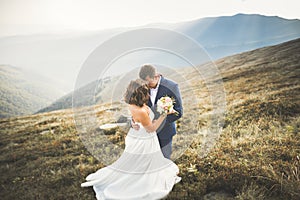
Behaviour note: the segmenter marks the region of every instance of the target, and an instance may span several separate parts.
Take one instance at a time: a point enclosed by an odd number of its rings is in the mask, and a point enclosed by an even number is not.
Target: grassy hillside
[[[221,71],[226,92],[227,109],[224,127],[221,136],[211,151],[204,157],[198,156],[195,150],[201,148],[203,137],[197,138],[185,153],[175,161],[179,165],[182,181],[174,187],[167,199],[216,199],[215,194],[220,199],[300,199],[300,137],[299,133],[300,125],[300,79],[300,39],[279,45],[256,50],[220,59],[215,63]],[[94,194],[92,188],[81,188],[80,184],[88,174],[104,166],[87,151],[80,139],[74,123],[73,113],[71,109],[56,111],[0,120],[0,139],[1,161],[0,165],[1,179],[1,199],[94,199]],[[208,104],[209,95],[204,83],[196,78],[191,67],[181,72],[194,79],[192,87],[197,88],[197,96],[201,97],[198,111],[186,105],[184,117],[180,121],[180,131],[188,131],[190,118],[194,116],[192,112],[202,112],[198,120],[200,128],[205,128],[208,124],[208,116],[211,109]],[[112,113],[120,108],[104,105],[95,105],[94,107],[81,109],[82,116],[89,115],[91,110],[95,111],[99,125],[105,123],[113,121]],[[118,129],[107,137],[114,143],[124,145],[125,129]],[[90,131],[97,134],[100,130],[95,127],[90,127]],[[189,96],[183,91],[184,102],[189,102]]]
[[[16,116],[21,115],[31,114],[44,107],[52,102],[57,98],[63,94],[63,92],[59,91],[53,87],[50,83],[46,83],[45,78],[33,73],[12,66],[0,65],[0,97],[1,101],[0,108],[0,118]]]

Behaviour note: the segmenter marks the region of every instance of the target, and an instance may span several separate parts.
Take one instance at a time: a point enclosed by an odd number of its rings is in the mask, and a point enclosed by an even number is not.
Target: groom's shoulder
[[[178,84],[174,81],[164,77],[162,77],[161,83],[165,84],[166,85],[173,86],[177,86]]]

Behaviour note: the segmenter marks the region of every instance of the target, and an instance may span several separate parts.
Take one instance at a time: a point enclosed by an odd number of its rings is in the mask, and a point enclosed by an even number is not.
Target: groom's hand
[[[134,120],[132,118],[131,121],[131,127],[136,130],[138,131],[140,128],[139,124],[136,124]]]
[[[140,128],[140,126],[139,125],[134,123],[133,125],[132,123],[132,128],[138,131]]]

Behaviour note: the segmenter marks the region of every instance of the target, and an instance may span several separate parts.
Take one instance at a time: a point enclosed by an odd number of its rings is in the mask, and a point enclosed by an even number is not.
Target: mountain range
[[[57,101],[52,100],[49,105],[39,111],[49,111],[55,109],[69,108],[71,104],[71,93],[74,88],[76,79],[82,65],[91,53],[96,48],[105,41],[110,38],[121,33],[131,30],[145,28],[159,28],[171,30],[184,34],[199,43],[211,58],[213,61],[223,57],[267,46],[274,45],[291,40],[296,39],[300,37],[300,19],[289,20],[275,16],[266,16],[255,14],[238,14],[233,16],[225,16],[204,18],[191,21],[169,24],[160,23],[156,24],[151,24],[140,27],[128,28],[119,28],[100,31],[86,32],[67,34],[43,34],[6,37],[0,38],[0,64],[16,66],[22,69],[29,69],[34,72],[43,76],[47,76],[54,80],[51,85],[59,91],[69,92],[67,96],[63,96]],[[173,60],[174,66],[177,61]],[[140,57],[141,62],[144,57]],[[161,60],[165,59],[162,56]]]
[[[254,14],[250,15],[240,14],[236,14],[238,15],[230,16],[206,18],[184,23],[184,24],[176,29],[181,31],[194,39],[202,45],[208,52],[211,56],[213,60],[230,55],[271,45],[277,44],[300,37],[300,22],[298,19],[290,20],[285,19],[275,16],[266,16]]]

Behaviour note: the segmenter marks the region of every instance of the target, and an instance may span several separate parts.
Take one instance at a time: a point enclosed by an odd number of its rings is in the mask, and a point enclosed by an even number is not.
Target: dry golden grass
[[[300,199],[300,137],[299,132],[300,126],[299,107],[300,87],[299,81],[300,57],[299,53],[300,39],[284,44],[244,53],[218,60],[216,64],[221,71],[226,92],[227,110],[224,127],[221,136],[211,151],[204,157],[197,155],[198,149],[202,147],[202,137],[194,141],[183,155],[175,161],[179,165],[182,181],[174,187],[167,199],[210,199],[205,195],[214,192],[221,192],[229,195],[222,196],[218,199]],[[46,113],[12,118],[0,119],[0,147],[1,199],[94,199],[94,194],[92,188],[81,188],[80,186],[87,174],[105,166],[88,152],[79,137],[74,121],[72,110],[68,109]],[[212,108],[209,104],[209,94],[202,80],[193,80],[193,87],[198,88],[196,96],[200,98],[197,109],[186,106],[184,116],[178,123],[180,133],[189,131],[190,116],[199,116],[197,128],[204,128],[209,124],[207,119]],[[82,108],[82,116],[89,115],[91,110],[95,110],[99,124],[111,122],[112,118],[112,113],[106,105],[98,105],[90,108]],[[109,135],[110,141],[124,147],[124,138],[126,134],[126,129],[117,129],[114,134]],[[98,133],[97,127],[89,127],[91,132]],[[187,94],[183,93],[184,101],[189,102]],[[185,70],[186,75],[193,78],[193,74]]]

